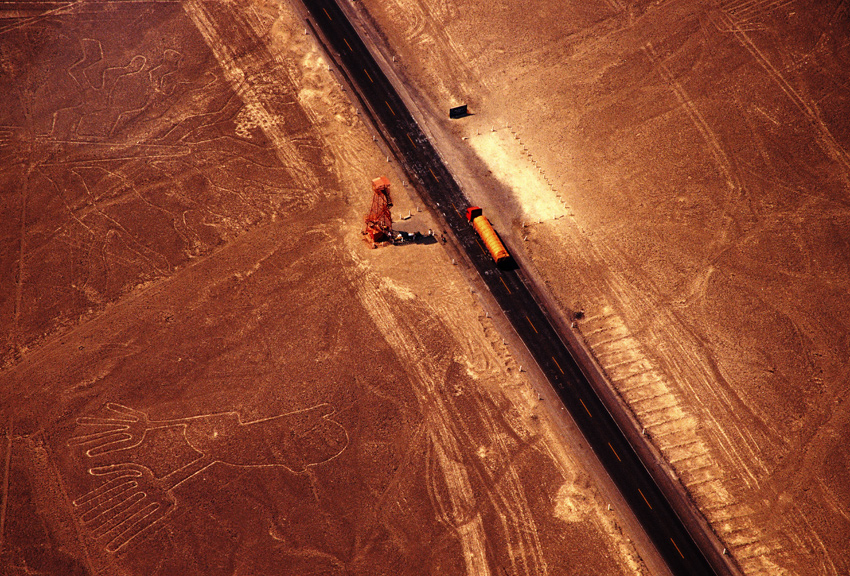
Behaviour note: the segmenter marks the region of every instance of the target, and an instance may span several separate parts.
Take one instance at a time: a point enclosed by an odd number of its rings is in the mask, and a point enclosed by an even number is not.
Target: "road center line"
[[[552,358],[562,375],[565,374],[563,370],[560,365],[554,357],[553,355]]]
[[[651,505],[648,501],[645,496],[639,488],[638,487],[638,492],[639,492],[649,508],[652,510],[652,506]],[[674,545],[675,547],[675,543],[674,541]],[[680,554],[681,556],[681,552],[679,552]],[[678,546],[677,549],[678,551]]]
[[[684,556],[678,547],[676,543],[673,539],[674,538],[670,538],[670,539],[680,556],[684,559]]]

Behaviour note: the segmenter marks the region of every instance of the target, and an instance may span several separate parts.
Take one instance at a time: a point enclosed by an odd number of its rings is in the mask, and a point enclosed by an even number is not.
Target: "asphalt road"
[[[464,212],[469,204],[459,187],[346,17],[333,0],[303,0],[313,19],[311,25],[320,28],[326,49],[358,92],[357,96],[373,118],[383,129],[385,137],[412,180],[416,177],[432,208],[440,212],[518,334],[523,340],[599,459],[652,540],[673,574],[684,576],[727,574],[726,566],[713,550],[707,551],[717,572],[711,566],[598,396],[548,318],[525,284],[521,269],[498,269],[466,220]]]

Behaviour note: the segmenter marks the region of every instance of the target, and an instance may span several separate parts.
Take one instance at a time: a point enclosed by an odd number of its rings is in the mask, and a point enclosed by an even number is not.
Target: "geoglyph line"
[[[5,445],[4,456],[2,460],[3,472],[2,494],[0,492],[0,558],[3,554],[6,514],[7,513],[9,489],[9,481],[12,447],[13,420],[10,416],[5,432]]]
[[[436,488],[429,491],[439,507],[441,519],[456,530],[464,556],[467,575],[472,576],[488,576],[492,574],[487,559],[486,534],[469,474],[463,464],[467,456],[459,444],[456,435],[457,428],[465,425],[455,406],[440,393],[440,382],[435,380],[435,375],[445,374],[445,360],[435,359],[418,337],[419,330],[403,329],[396,318],[395,311],[379,288],[381,284],[357,254],[351,252],[358,269],[351,279],[359,300],[386,337],[386,341],[406,366],[421,407],[429,407],[424,411],[428,436],[433,446],[433,453],[442,473],[447,490],[447,503],[436,497],[439,492]],[[508,494],[498,493],[493,496],[500,505],[501,524],[513,569],[528,576],[548,573],[534,524],[522,486],[514,471],[506,470]],[[482,425],[493,430],[495,425],[490,419],[484,418]],[[498,452],[504,453],[507,449],[503,444]],[[477,412],[484,415],[487,411],[482,408]],[[428,484],[435,485],[432,477]]]
[[[820,116],[813,103],[801,96],[781,73],[755,44],[749,35],[729,13],[723,13],[722,17],[740,43],[752,56],[768,75],[788,97],[819,134],[819,143],[826,154],[836,162],[840,163],[846,171],[850,171],[850,159],[847,152],[836,139]]]
[[[81,417],[77,419],[78,433],[68,441],[68,445],[82,447],[92,476],[104,477],[104,481],[73,501],[74,512],[95,540],[101,541],[109,552],[116,552],[154,527],[173,512],[178,505],[172,490],[218,462],[245,468],[282,467],[299,474],[311,466],[330,462],[348,446],[348,432],[331,418],[335,410],[326,404],[275,416],[244,422],[237,411],[166,420],[150,420],[147,414],[118,404],[107,404],[108,417]],[[166,460],[157,449],[157,437],[169,439],[172,453]],[[257,448],[267,441],[277,441],[280,450],[271,453]],[[309,451],[297,451],[297,443],[307,435]]]
[[[651,43],[647,43],[643,49],[645,53],[671,88],[683,109],[708,145],[717,166],[725,177],[729,190],[740,190],[741,186],[731,161],[725,152],[718,138],[683,87],[657,55]]]
[[[272,142],[283,164],[298,180],[307,194],[317,194],[319,183],[315,173],[302,167],[307,163],[294,144],[294,137],[281,125],[279,117],[271,111],[275,108],[268,99],[276,96],[263,89],[265,85],[262,78],[276,62],[267,50],[260,48],[260,43],[253,49],[237,54],[233,48],[233,39],[226,35],[221,18],[228,17],[233,20],[226,25],[237,28],[240,17],[233,8],[233,4],[221,2],[207,2],[203,0],[188,0],[184,5],[185,12],[198,28],[220,65],[230,85],[256,117],[264,132]],[[207,7],[211,5],[219,9],[217,17]],[[239,30],[247,35],[250,26],[246,24]]]

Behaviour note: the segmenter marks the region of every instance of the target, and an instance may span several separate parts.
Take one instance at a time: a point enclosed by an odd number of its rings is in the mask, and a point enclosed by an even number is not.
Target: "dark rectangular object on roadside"
[[[467,105],[464,104],[456,107],[450,108],[449,112],[449,116],[451,119],[455,119],[464,117],[468,115]]]

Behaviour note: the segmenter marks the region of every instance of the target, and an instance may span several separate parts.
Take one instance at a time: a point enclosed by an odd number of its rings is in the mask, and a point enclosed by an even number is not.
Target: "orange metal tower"
[[[372,205],[370,211],[365,217],[365,228],[363,232],[369,239],[373,248],[382,243],[391,242],[393,237],[391,209],[393,205],[390,193],[390,181],[384,176],[372,180],[373,196]]]

